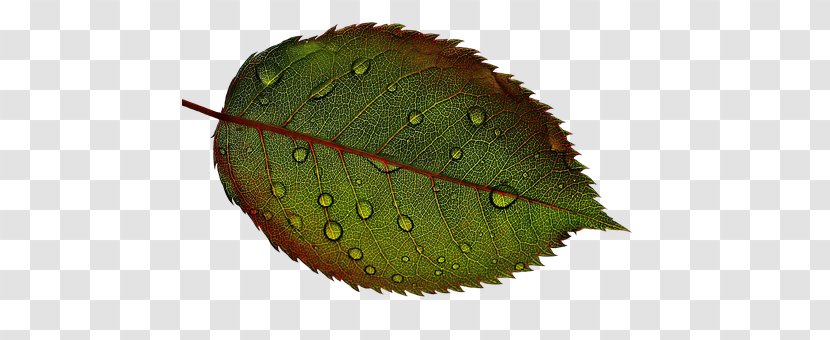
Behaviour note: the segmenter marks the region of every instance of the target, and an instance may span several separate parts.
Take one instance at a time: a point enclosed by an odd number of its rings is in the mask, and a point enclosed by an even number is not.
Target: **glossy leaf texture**
[[[558,120],[547,112],[550,107],[529,97],[531,93],[509,75],[498,73],[475,50],[457,47],[459,40],[445,40],[395,25],[353,25],[304,40],[297,36],[249,57],[231,83],[214,137],[214,158],[228,198],[242,208],[276,248],[313,269],[352,286],[419,294],[478,287],[542,264],[538,256],[550,256],[571,233],[583,228],[626,230],[604,213],[588,178]]]

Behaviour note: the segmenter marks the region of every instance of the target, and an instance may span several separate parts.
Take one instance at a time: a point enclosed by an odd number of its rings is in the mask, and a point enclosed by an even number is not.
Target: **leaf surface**
[[[214,158],[228,198],[246,212],[275,248],[331,278],[342,280],[351,286],[418,294],[459,290],[462,286],[481,287],[480,283],[499,283],[499,279],[541,264],[538,256],[549,256],[571,233],[583,228],[626,230],[603,212],[590,178],[585,176],[560,121],[547,112],[550,107],[529,97],[531,93],[508,75],[497,73],[475,50],[457,47],[458,40],[444,40],[396,25],[357,24],[307,39],[292,38],[248,58],[232,81],[221,114],[188,102],[183,104],[221,119],[214,135]]]

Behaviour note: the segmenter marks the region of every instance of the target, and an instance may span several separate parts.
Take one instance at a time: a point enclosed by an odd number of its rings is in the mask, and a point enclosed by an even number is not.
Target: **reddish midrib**
[[[271,131],[286,136],[306,141],[310,143],[319,144],[341,151],[372,159],[429,177],[434,184],[434,179],[438,179],[449,182],[455,183],[487,192],[495,192],[506,196],[513,197],[548,207],[554,209],[571,212],[570,210],[555,206],[551,204],[526,197],[513,193],[501,191],[490,187],[430,172],[426,170],[389,160],[375,154],[341,145],[331,141],[308,135],[291,130],[278,126],[269,125],[264,123],[240,117],[217,112],[205,107],[186,100],[182,98],[182,106],[189,108],[220,120],[254,128],[258,130],[264,130]]]

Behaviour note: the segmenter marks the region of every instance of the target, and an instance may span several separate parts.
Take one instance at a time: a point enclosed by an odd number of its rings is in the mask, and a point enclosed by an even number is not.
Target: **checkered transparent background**
[[[112,1],[4,0],[0,2],[0,339],[359,339],[506,339],[830,339],[830,0],[550,1],[267,1]],[[544,266],[497,286],[421,298],[352,290],[341,282],[332,282],[275,252],[244,214],[226,200],[210,157],[210,138],[215,121],[179,106],[181,97],[219,109],[230,80],[245,57],[291,36],[319,34],[331,26],[368,21],[404,23],[407,27],[462,39],[507,73],[515,74],[562,118],[611,215],[631,229],[633,233],[584,231],[570,239]]]

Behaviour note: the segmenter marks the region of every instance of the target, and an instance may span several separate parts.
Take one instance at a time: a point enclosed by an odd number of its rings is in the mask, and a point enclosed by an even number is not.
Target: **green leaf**
[[[497,73],[475,50],[457,47],[458,40],[444,40],[396,25],[376,26],[370,23],[350,26],[307,39],[292,38],[249,57],[231,83],[221,114],[183,100],[184,105],[220,119],[214,138],[214,158],[228,198],[243,209],[277,249],[332,278],[342,280],[354,288],[365,287],[402,293],[444,292],[479,286],[540,265],[539,256],[549,256],[571,233],[583,228],[627,230],[605,214],[587,177],[558,120],[547,112],[550,107],[529,97],[531,93],[508,75]]]

